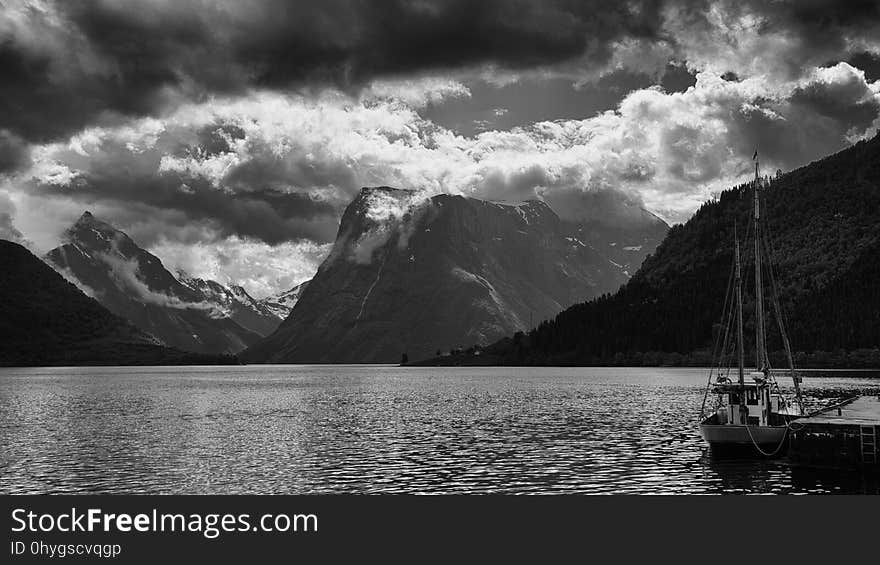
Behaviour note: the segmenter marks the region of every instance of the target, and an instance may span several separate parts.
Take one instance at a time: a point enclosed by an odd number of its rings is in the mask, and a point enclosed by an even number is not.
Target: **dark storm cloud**
[[[880,102],[866,91],[865,84],[854,77],[847,81],[833,84],[822,84],[812,83],[796,90],[790,99],[791,103],[802,108],[806,113],[831,119],[844,131],[855,128],[859,131],[864,131],[877,118],[880,111]]]
[[[202,128],[197,131],[197,140],[196,144],[187,148],[187,153],[191,155],[196,154],[203,156],[214,156],[229,152],[233,149],[231,144],[238,140],[245,139],[246,135],[245,131],[241,127],[230,124],[216,124]]]
[[[6,130],[0,130],[0,175],[7,173],[11,173],[27,167],[31,163],[29,145],[22,139],[18,136]]]
[[[874,31],[880,21],[880,4],[875,0],[848,0],[844,2],[837,0],[801,0],[785,2],[767,2],[760,0],[751,0],[749,3],[755,11],[764,14],[805,38],[810,38],[813,48],[832,45],[838,47],[843,46],[847,37],[853,33]]]
[[[684,65],[669,64],[665,72],[661,78],[660,85],[668,92],[683,92],[696,84],[696,78],[693,73],[688,70]]]
[[[625,3],[592,0],[394,0],[370,2],[359,0],[283,0],[194,2],[65,0],[52,3],[49,11],[23,3],[16,16],[27,32],[0,35],[0,126],[36,142],[61,137],[86,125],[112,120],[114,116],[154,114],[182,99],[197,99],[212,93],[239,93],[252,87],[305,88],[327,84],[353,89],[374,78],[451,70],[486,64],[514,70],[548,66],[577,59],[584,66],[600,67],[610,59],[614,43],[627,37],[674,46],[677,40],[661,29],[663,8],[674,3],[678,16],[694,27],[709,29],[712,2],[705,0],[633,0]],[[880,3],[873,0],[772,2],[754,1],[726,4],[766,16],[765,33],[786,33],[801,39],[797,56],[789,62],[794,69],[820,55],[825,58],[846,51],[848,37],[870,37],[880,23]],[[667,89],[678,90],[691,81],[685,73],[666,76]]]
[[[27,143],[64,138],[88,125],[118,125],[123,117],[162,114],[184,101],[206,101],[211,94],[255,94],[254,89],[297,90],[308,101],[324,85],[355,92],[374,78],[440,75],[467,83],[469,96],[454,97],[419,112],[419,116],[473,137],[477,121],[491,129],[510,130],[540,121],[579,120],[605,112],[604,122],[631,133],[595,146],[596,160],[558,172],[539,156],[512,174],[505,162],[483,175],[477,194],[506,199],[532,197],[539,188],[582,199],[580,191],[604,191],[590,207],[602,208],[606,195],[625,200],[607,186],[641,186],[673,180],[670,195],[728,174],[722,157],[732,151],[749,157],[757,144],[774,164],[789,167],[834,151],[869,130],[879,111],[875,100],[857,74],[808,82],[815,65],[833,66],[843,59],[864,70],[870,82],[880,73],[877,55],[868,52],[880,31],[880,3],[875,1],[637,0],[618,2],[591,0],[421,0],[207,1],[142,0],[22,2],[0,11],[0,173],[23,169],[30,160]],[[61,148],[56,160],[78,175],[70,187],[54,188],[49,179],[43,191],[60,191],[80,201],[101,200],[167,210],[194,220],[215,223],[222,234],[254,237],[271,243],[302,238],[323,242],[333,238],[340,209],[366,180],[376,184],[398,182],[426,152],[386,151],[391,157],[341,144],[330,151],[323,142],[305,143],[295,115],[280,128],[291,131],[284,143],[247,136],[262,127],[244,116],[234,124],[175,129],[175,140],[161,139],[154,148],[133,153],[120,141],[79,153]],[[660,86],[649,101],[660,109],[647,120],[632,109],[620,110],[628,93],[648,90]],[[701,68],[696,62],[703,50],[730,82],[712,87],[708,77],[688,96]],[[736,88],[757,75],[788,85],[763,95]],[[656,163],[647,157],[638,134],[643,127],[661,132]],[[703,150],[713,118],[730,130]],[[664,105],[706,119],[681,120],[663,129],[670,119]],[[471,72],[492,64],[510,82]],[[738,18],[743,14],[761,15],[758,32]],[[170,168],[161,166],[163,156],[180,161]],[[375,138],[363,138],[363,146],[376,147]],[[358,97],[343,102],[361,108]],[[773,41],[755,41],[754,32]],[[552,69],[556,75],[528,71]],[[443,186],[454,191],[473,187]],[[565,135],[554,141],[566,146]]]
[[[875,39],[880,31],[880,3],[875,0],[797,0],[769,2],[765,0],[738,0],[735,4],[741,9],[763,16],[766,22],[760,31],[764,34],[786,34],[797,40],[797,52],[788,54],[786,62],[795,76],[807,66],[826,64],[830,55],[837,62],[845,58],[851,47],[848,42],[853,39]],[[704,9],[699,12],[704,15],[708,12]],[[763,56],[774,56],[768,53]]]
[[[795,90],[789,99],[776,103],[756,99],[752,105],[735,107],[728,118],[730,146],[739,154],[746,155],[758,147],[765,158],[786,169],[802,166],[812,160],[834,153],[846,147],[851,136],[857,138],[866,135],[880,115],[880,103],[856,70],[844,63],[829,69],[824,69],[825,74]]]
[[[267,190],[244,193],[234,193],[218,190],[201,178],[188,178],[175,173],[163,173],[156,176],[129,180],[132,184],[124,187],[116,178],[85,177],[74,183],[73,191],[46,186],[42,188],[84,201],[117,202],[121,205],[144,204],[157,209],[182,212],[188,219],[208,222],[216,231],[216,236],[226,237],[234,235],[246,238],[256,238],[271,245],[301,239],[322,242],[331,241],[335,233],[337,211],[330,206],[314,200],[308,195]]]
[[[318,159],[311,159],[299,152],[280,155],[256,144],[248,160],[232,168],[224,179],[224,184],[236,190],[245,191],[253,187],[264,187],[279,191],[286,191],[292,188],[301,190],[318,189],[330,187],[339,187],[346,192],[343,198],[346,202],[359,188],[355,172],[340,158],[336,158],[331,155],[325,155]]]
[[[865,72],[866,80],[873,82],[880,79],[880,55],[869,53],[871,52],[858,52],[851,56],[846,62],[859,69]]]
[[[33,187],[37,193],[71,198],[86,207],[95,202],[120,206],[139,206],[181,214],[189,220],[209,223],[217,236],[236,236],[258,239],[270,244],[306,239],[318,242],[331,241],[336,232],[338,209],[305,193],[260,187],[234,191],[218,187],[204,177],[177,170],[160,170],[162,148],[168,141],[160,139],[159,148],[147,151],[131,151],[122,144],[105,140],[100,151],[78,161],[76,154],[68,153],[65,158],[79,167],[78,174],[67,186],[45,184]],[[146,245],[159,239],[162,233],[144,234]],[[162,230],[162,223],[156,223],[155,230]]]
[[[295,10],[286,2],[268,2],[264,4],[263,18],[258,22],[262,36],[240,34],[233,45],[236,57],[257,67],[255,79],[258,84],[283,85],[299,80],[322,76],[335,82],[357,84],[376,76],[455,68],[489,62],[512,68],[532,67],[554,63],[585,55],[594,61],[604,61],[610,54],[610,42],[625,36],[655,36],[658,21],[657,2],[608,3],[596,0],[430,0],[369,2],[337,0],[298,3]]]
[[[400,75],[489,63],[512,69],[542,66],[583,56],[597,64],[608,59],[612,42],[623,37],[654,37],[658,23],[657,2],[639,1],[624,3],[564,0],[437,0],[364,2],[356,0],[229,2],[102,2],[69,0],[54,3],[58,18],[32,7],[21,11],[33,36],[30,41],[14,35],[0,40],[0,125],[34,141],[56,138],[91,123],[112,118],[113,114],[142,115],[157,112],[180,97],[197,98],[206,94],[239,92],[251,87],[289,88],[325,84],[354,88],[377,76]]]

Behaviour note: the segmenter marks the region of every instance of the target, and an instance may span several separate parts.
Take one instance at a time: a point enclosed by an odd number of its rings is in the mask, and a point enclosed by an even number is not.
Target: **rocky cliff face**
[[[66,233],[67,243],[48,252],[47,259],[60,273],[112,312],[160,339],[164,344],[184,350],[202,353],[236,353],[258,340],[260,335],[234,321],[228,312],[204,295],[199,288],[184,284],[168,271],[157,257],[142,249],[124,233],[86,212]]]
[[[621,241],[598,241],[589,237],[594,226],[564,223],[544,202],[532,201],[514,205],[443,194],[426,199],[408,191],[381,187],[364,189],[345,211],[334,247],[302,295],[289,318],[273,334],[245,352],[244,359],[254,362],[398,362],[404,353],[414,359],[462,345],[491,342],[508,333],[526,329],[571,304],[617,289],[666,232],[666,226],[659,220],[649,222],[649,228],[634,234],[612,234]],[[629,261],[610,259],[608,249],[618,246]]]

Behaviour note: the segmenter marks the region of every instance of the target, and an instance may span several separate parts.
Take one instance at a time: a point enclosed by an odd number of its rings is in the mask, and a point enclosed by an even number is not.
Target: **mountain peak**
[[[85,211],[75,223],[68,229],[68,233],[72,235],[80,229],[87,229],[100,232],[106,234],[113,234],[122,233],[122,232],[110,224],[97,218],[90,211]]]
[[[50,251],[46,256],[49,262],[95,292],[102,305],[112,312],[176,348],[203,353],[231,353],[241,350],[259,337],[274,330],[279,320],[267,312],[246,312],[239,316],[238,306],[245,301],[232,300],[230,291],[215,281],[194,278],[179,270],[176,277],[165,267],[159,258],[137,245],[127,234],[85,212],[67,232],[68,242]]]
[[[108,226],[110,225],[100,220],[93,215],[90,211],[86,210],[73,225],[94,225],[96,224]]]
[[[574,237],[574,226],[561,221],[550,205],[542,201],[493,202],[459,194],[438,194],[428,197],[428,192],[383,188],[365,188],[345,210],[334,246],[292,312],[273,334],[254,346],[245,355],[249,360],[275,362],[394,362],[405,352],[414,359],[432,355],[436,350],[470,342],[489,343],[506,334],[521,331],[560,312],[567,305],[613,291],[628,280],[629,263],[608,258],[600,241]],[[640,238],[631,251],[621,250],[621,254],[632,255],[631,263],[654,249]]]
[[[376,193],[403,194],[410,194],[417,191],[412,190],[395,188],[393,187],[383,185],[381,186],[366,186],[361,188],[360,195],[367,195]]]
[[[396,209],[397,205],[392,203],[405,203],[409,201],[420,192],[413,190],[401,189],[385,186],[378,186],[374,187],[363,187],[357,198],[356,197],[349,206],[363,213],[384,209],[390,205]]]

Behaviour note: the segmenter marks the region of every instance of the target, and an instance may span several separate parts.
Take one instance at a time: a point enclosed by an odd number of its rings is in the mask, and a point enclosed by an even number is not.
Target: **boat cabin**
[[[751,382],[746,381],[741,385],[724,377],[720,377],[713,387],[713,392],[721,397],[713,419],[716,426],[725,424],[758,426],[778,425],[781,414],[785,409],[785,400],[779,393],[771,391],[771,386],[763,372],[754,372],[750,374]]]

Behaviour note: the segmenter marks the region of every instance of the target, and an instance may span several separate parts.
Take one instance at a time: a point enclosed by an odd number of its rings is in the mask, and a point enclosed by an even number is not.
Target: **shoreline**
[[[305,368],[310,367],[381,367],[399,369],[405,368],[422,369],[438,368],[461,369],[471,368],[480,369],[504,368],[517,369],[539,369],[546,368],[569,369],[670,369],[711,370],[710,366],[634,365],[584,365],[562,364],[532,365],[497,364],[434,364],[421,362],[403,365],[392,363],[365,363],[359,364],[339,363],[256,364],[196,364],[126,365],[95,364],[91,365],[0,365],[0,375],[5,370],[25,370],[25,369],[62,371],[66,369],[110,369],[114,368],[171,369],[176,367],[209,369],[213,368],[236,369],[248,368],[253,369],[275,367]],[[813,367],[795,369],[798,373],[807,378],[827,376],[861,378],[880,378],[880,368],[832,368]],[[784,375],[787,369],[777,369],[775,373]]]

